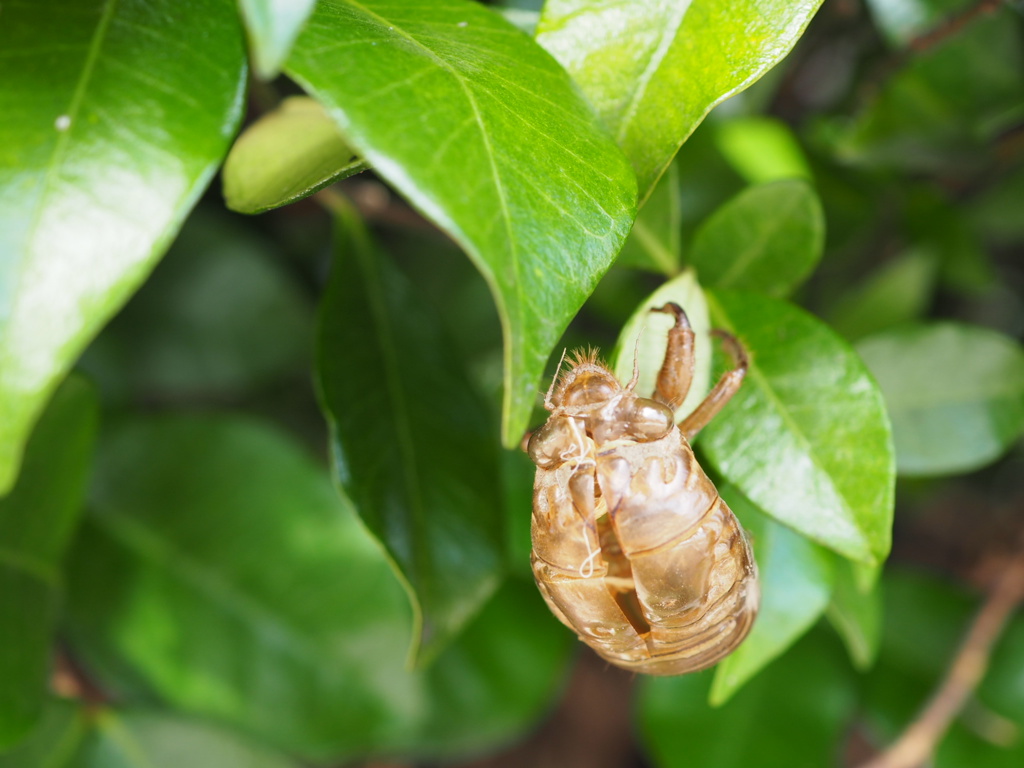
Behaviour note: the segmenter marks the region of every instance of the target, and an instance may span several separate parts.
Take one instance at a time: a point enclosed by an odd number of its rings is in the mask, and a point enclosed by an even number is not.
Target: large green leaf
[[[821,633],[812,633],[720,708],[711,708],[706,702],[712,671],[687,676],[644,679],[640,697],[640,723],[644,739],[656,768],[820,768],[834,764],[854,705],[854,688],[840,648]]]
[[[410,594],[416,612],[412,656],[426,661],[442,649],[493,593],[502,575],[504,549],[501,480],[495,422],[466,377],[465,366],[444,334],[436,311],[425,305],[411,285],[371,243],[362,223],[352,213],[341,213],[338,223],[337,262],[321,310],[317,362],[322,405],[330,421],[336,478],[373,534],[384,544]]]
[[[467,0],[441,0],[432,3],[337,0],[323,0],[297,42],[285,69],[328,108],[353,148],[383,177],[463,247],[490,285],[502,320],[505,344],[504,443],[516,446],[527,426],[546,360],[559,337],[613,259],[629,230],[635,210],[635,178],[626,160],[602,130],[564,71],[538,45],[494,12]]]
[[[251,52],[255,69],[261,78],[268,79],[277,74],[288,55],[296,37],[316,4],[316,0],[239,0],[239,6],[247,28]]]
[[[810,185],[801,180],[785,180],[751,187],[722,206],[704,223],[695,236],[689,262],[697,271],[703,284],[708,287],[749,290],[777,297],[787,296],[807,278],[820,259],[824,243],[825,225],[821,204]]]
[[[833,586],[836,558],[832,553],[766,516],[731,486],[722,484],[718,489],[751,537],[759,572],[761,603],[753,628],[740,647],[717,666],[708,701],[714,706],[727,702],[748,681],[779,656],[811,628],[828,606]]]
[[[180,710],[230,723],[297,754],[322,762],[372,752],[446,753],[487,747],[522,730],[547,702],[564,661],[567,637],[543,631],[550,618],[532,585],[510,582],[428,671],[411,673],[404,664],[412,621],[407,600],[381,550],[323,472],[281,435],[251,422],[221,417],[174,416],[125,423],[102,442],[89,518],[69,561],[69,631],[74,649],[100,683],[124,701],[152,693]]]
[[[3,639],[0,643],[0,750],[24,736],[38,718],[45,700],[61,581],[59,574],[60,561],[78,518],[88,472],[97,420],[96,396],[92,387],[79,377],[69,378],[41,417],[27,445],[22,471],[11,493],[0,500],[0,625]]]
[[[241,33],[233,0],[157,0],[145,3],[119,3],[108,0],[55,0],[45,3],[5,2],[0,38],[0,212],[0,430],[0,493],[9,488],[16,474],[24,440],[54,388],[93,335],[145,278],[215,169],[240,118],[245,66]]]
[[[263,116],[244,131],[232,147],[223,167],[223,191],[227,207],[243,213],[258,213],[302,199],[330,184],[366,169],[367,165],[349,149],[336,123],[318,102],[308,97],[294,96],[283,101],[279,107]]]
[[[770,516],[851,559],[872,563],[884,559],[890,548],[895,473],[891,433],[881,393],[856,353],[823,323],[793,305],[754,294],[718,291],[708,294],[712,324],[735,334],[751,354],[751,368],[739,392],[700,436],[700,445],[716,469]]]
[[[549,0],[545,5],[537,35],[538,41],[564,65],[596,108],[636,169],[641,200],[645,199],[685,139],[715,105],[752,84],[789,52],[820,4],[820,0],[745,0],[738,2],[718,0]]]
[[[1024,350],[1015,340],[985,328],[954,323],[905,326],[864,339],[857,348],[879,383],[892,419],[898,471],[907,475],[945,474],[972,470],[993,461],[1021,436],[1024,425]]]

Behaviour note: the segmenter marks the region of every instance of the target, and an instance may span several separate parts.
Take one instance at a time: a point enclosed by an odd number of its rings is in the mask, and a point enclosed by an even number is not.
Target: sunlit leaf
[[[39,716],[46,698],[56,616],[61,590],[59,570],[64,551],[78,519],[89,468],[98,415],[94,389],[77,376],[67,379],[43,414],[27,444],[22,471],[12,491],[0,501],[0,625],[3,639],[0,643],[0,750],[27,735]]]
[[[760,508],[779,521],[850,558],[872,563],[884,559],[890,548],[893,505],[894,463],[891,432],[881,393],[857,354],[823,323],[791,304],[748,293],[717,291],[708,295],[712,324],[735,334],[751,354],[750,370],[739,392],[699,437],[702,450],[719,472]]]
[[[856,347],[880,384],[892,420],[898,471],[907,475],[929,475],[968,471],[989,463],[1002,454],[1024,431],[1024,350],[1011,338],[981,327],[952,323],[900,327],[862,340]]]
[[[750,187],[718,209],[697,232],[688,258],[706,287],[749,290],[777,297],[787,296],[808,277],[820,259],[824,242],[825,226],[821,205],[812,188],[802,180],[787,180]]]
[[[535,43],[493,11],[469,0],[442,0],[428,4],[326,0],[319,3],[287,64],[286,71],[321,102],[341,127],[348,143],[417,208],[454,238],[466,251],[490,285],[502,320],[505,342],[505,390],[502,440],[510,447],[518,444],[527,426],[546,361],[558,338],[617,254],[635,214],[635,179],[629,164],[602,129],[564,71]]]
[[[840,648],[821,633],[812,633],[720,708],[711,708],[706,702],[713,671],[677,677],[652,678],[642,681],[640,700],[640,727],[655,768],[744,768],[757,767],[818,768],[834,764],[837,746],[855,706],[854,686]]]
[[[229,208],[244,213],[258,213],[302,199],[330,184],[366,169],[367,165],[349,149],[336,123],[316,101],[307,97],[294,96],[287,99],[276,109],[268,113],[246,129],[231,148],[223,167],[223,182],[225,202]]]
[[[750,633],[740,646],[717,666],[709,695],[710,705],[719,706],[729,700],[752,678],[784,652],[812,627],[828,606],[834,582],[836,557],[827,550],[769,518],[732,487],[723,484],[718,489],[752,539],[753,551],[758,565],[761,601],[757,617]]]
[[[641,201],[647,197],[681,145],[707,113],[718,103],[752,84],[788,53],[817,9],[821,1],[746,0],[740,3],[723,0],[613,0],[604,3],[591,0],[549,0],[544,6],[537,38],[569,71],[609,127],[636,169]]]
[[[752,185],[787,179],[812,179],[812,172],[798,140],[792,129],[780,120],[758,115],[724,120],[714,126],[715,141],[722,154],[741,175]]]
[[[261,78],[268,79],[277,74],[288,55],[296,37],[316,4],[316,0],[239,0],[239,5],[247,28],[254,67]]]
[[[0,494],[13,483],[26,435],[60,380],[87,343],[146,277],[216,168],[240,119],[245,69],[243,41],[233,0],[156,0],[144,3],[117,3],[100,0],[55,0],[45,3],[5,2],[0,37],[0,208],[0,434]]]
[[[404,667],[412,621],[407,599],[383,553],[322,470],[282,435],[249,421],[222,417],[174,415],[124,423],[102,441],[88,520],[71,553],[69,565],[69,637],[92,678],[123,701],[159,699],[181,711],[233,725],[283,749],[321,763],[372,753],[448,754],[486,748],[520,733],[548,702],[564,663],[568,637],[544,631],[551,621],[533,585],[510,582],[427,671],[412,673]]]
[[[495,423],[467,379],[464,364],[441,329],[437,312],[424,304],[414,289],[372,244],[362,224],[351,212],[339,215],[336,265],[322,306],[317,355],[321,400],[330,424],[336,477],[372,533],[383,543],[410,592],[416,614],[412,655],[426,661],[442,649],[493,593],[502,575],[504,550],[501,481]]]

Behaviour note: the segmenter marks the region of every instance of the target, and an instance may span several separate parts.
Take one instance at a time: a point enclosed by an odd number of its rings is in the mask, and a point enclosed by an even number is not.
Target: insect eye
[[[590,374],[579,378],[573,382],[564,395],[562,405],[571,406],[596,405],[607,401],[614,397],[620,388],[617,382],[607,376]]]
[[[631,437],[635,439],[646,441],[659,439],[667,434],[672,428],[674,421],[674,414],[669,407],[655,400],[644,398],[637,398],[629,421]]]

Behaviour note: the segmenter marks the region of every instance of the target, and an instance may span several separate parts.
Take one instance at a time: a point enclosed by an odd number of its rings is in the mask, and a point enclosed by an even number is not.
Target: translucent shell
[[[625,669],[656,675],[675,675],[707,668],[732,651],[748,633],[757,612],[759,597],[756,567],[744,530],[701,468],[666,404],[638,397],[621,386],[605,368],[606,378],[572,370],[551,399],[554,407],[548,422],[531,437],[528,451],[538,467],[534,489],[532,565],[537,585],[553,613],[603,658]],[[601,366],[588,359],[576,368]],[[607,388],[608,376],[616,386]]]

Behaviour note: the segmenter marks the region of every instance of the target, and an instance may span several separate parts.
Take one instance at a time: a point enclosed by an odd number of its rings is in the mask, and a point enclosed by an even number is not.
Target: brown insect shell
[[[754,561],[744,532],[696,461],[669,408],[625,389],[608,369],[587,358],[564,375],[549,400],[552,413],[545,425],[532,435],[527,450],[538,468],[534,491],[533,564],[537,585],[554,614],[607,660],[628,669],[653,674],[679,674],[709,667],[735,648],[751,627],[759,599]]]

